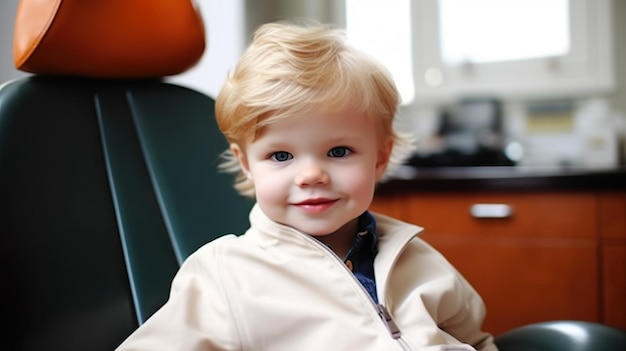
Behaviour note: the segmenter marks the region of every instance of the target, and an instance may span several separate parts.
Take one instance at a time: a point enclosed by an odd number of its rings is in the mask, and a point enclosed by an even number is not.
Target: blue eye
[[[335,147],[331,149],[328,153],[329,158],[330,157],[334,157],[338,158],[345,157],[351,153],[352,152],[349,148],[345,147],[341,146],[343,147]]]
[[[282,151],[278,151],[280,152],[275,152],[271,154],[270,158],[274,161],[280,162],[284,162],[289,160],[293,158],[293,156],[288,152]]]

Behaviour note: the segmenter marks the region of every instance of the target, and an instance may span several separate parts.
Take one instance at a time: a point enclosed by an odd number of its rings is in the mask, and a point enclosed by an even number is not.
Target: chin
[[[321,237],[330,235],[334,233],[336,231],[309,231],[301,230],[302,232],[315,237]]]
[[[336,233],[340,231],[343,227],[344,226],[308,226],[310,227],[306,227],[296,228],[300,231],[309,235],[317,237],[321,237],[331,235]]]

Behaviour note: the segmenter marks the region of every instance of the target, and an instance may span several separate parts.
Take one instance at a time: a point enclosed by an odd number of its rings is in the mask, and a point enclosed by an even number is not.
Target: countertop
[[[537,190],[568,190],[572,191],[609,190],[626,191],[626,166],[603,168],[565,167],[522,167],[518,166],[442,167],[423,167],[403,166],[395,172],[394,176],[378,185],[377,193],[404,191],[487,191],[491,190],[512,191]]]

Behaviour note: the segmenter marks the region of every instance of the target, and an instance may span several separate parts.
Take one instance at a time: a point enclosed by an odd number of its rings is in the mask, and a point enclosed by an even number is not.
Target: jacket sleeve
[[[452,298],[456,301],[450,305],[457,306],[457,310],[448,318],[440,323],[441,328],[459,340],[472,345],[479,351],[499,351],[494,343],[492,334],[482,331],[482,324],[485,316],[486,310],[483,300],[476,291],[459,272],[451,266],[456,276],[457,284],[457,295]]]
[[[215,258],[215,248],[209,243],[189,257],[183,264],[173,280],[169,300],[119,346],[116,351],[168,351],[174,350],[185,351],[228,351],[240,349],[236,331],[232,319],[227,297],[221,287],[220,270],[215,267],[215,263],[208,265],[205,261],[207,257]]]
[[[410,248],[405,255],[410,255],[412,272],[419,271],[423,278],[417,282],[418,286],[416,289],[428,312],[432,317],[438,328],[462,343],[471,345],[479,351],[498,351],[493,341],[492,335],[482,330],[482,324],[487,311],[482,299],[478,293],[453,265],[437,250],[425,241],[418,238],[412,241]]]

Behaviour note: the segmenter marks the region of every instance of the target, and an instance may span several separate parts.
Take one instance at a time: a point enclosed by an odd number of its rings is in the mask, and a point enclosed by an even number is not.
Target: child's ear
[[[238,162],[243,173],[249,180],[250,177],[248,161],[244,152],[239,145],[235,143],[231,143],[230,145],[230,149],[235,158]]]
[[[394,143],[394,139],[390,136],[381,146],[378,152],[376,166],[376,179],[381,180],[385,172],[389,163]]]

